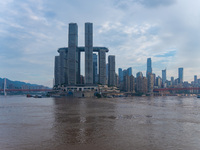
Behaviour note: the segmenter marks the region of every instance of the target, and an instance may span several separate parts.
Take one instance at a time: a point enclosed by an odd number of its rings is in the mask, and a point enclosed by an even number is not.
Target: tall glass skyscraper
[[[162,70],[162,79],[163,85],[165,83],[166,79],[166,69],[164,70]]]
[[[108,58],[108,85],[111,86],[115,86],[115,56],[113,55],[109,55]]]
[[[93,24],[91,23],[85,23],[85,84],[93,84]]]
[[[122,68],[120,68],[118,69],[119,81],[122,82],[123,80],[123,75]]]
[[[129,76],[133,75],[132,74],[132,68],[130,66],[127,70],[128,77]]]
[[[150,72],[151,74],[152,72],[152,65],[151,58],[147,58],[147,67],[146,78]]]
[[[69,25],[69,29],[68,46],[68,52],[67,59],[68,63],[67,61],[68,71],[67,73],[68,77],[68,84],[71,85],[75,85],[80,75],[79,75],[80,73],[80,69],[79,71],[80,67],[78,62],[77,64],[78,59],[80,58],[79,54],[79,50],[77,49],[78,45],[78,27],[76,23],[70,23]]]
[[[178,68],[178,71],[179,83],[183,83],[183,68]]]
[[[98,81],[97,68],[97,54],[93,54],[93,82],[95,85]]]

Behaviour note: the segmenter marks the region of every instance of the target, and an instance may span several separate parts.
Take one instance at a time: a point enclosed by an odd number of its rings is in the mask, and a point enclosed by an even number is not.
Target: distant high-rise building
[[[96,84],[98,83],[98,79],[97,68],[97,54],[93,53],[93,83]]]
[[[115,86],[118,87],[119,87],[119,75],[118,77],[117,73],[115,73]]]
[[[130,78],[130,92],[135,93],[135,79],[133,75],[131,75]]]
[[[171,77],[171,82],[173,86],[175,82],[174,80],[174,77]]]
[[[147,78],[145,77],[138,76],[136,79],[136,92],[142,94],[146,94],[147,92]]]
[[[127,70],[128,77],[129,76],[133,75],[132,74],[132,68],[130,66]]]
[[[180,78],[178,78],[174,80],[174,84],[177,85],[178,85],[179,79]]]
[[[85,23],[85,84],[93,84],[93,57],[92,59],[93,55],[93,24],[91,23]]]
[[[128,75],[127,70],[125,68],[123,71],[123,77],[127,75]]]
[[[115,86],[115,56],[113,55],[109,55],[108,58],[108,85],[111,86]]]
[[[71,23],[69,24],[69,28],[68,45],[68,52],[67,59],[68,63],[67,61],[68,73],[67,71],[68,79],[68,84],[70,85],[74,85],[78,82],[76,81],[79,76],[80,78],[80,70],[79,70],[80,68],[79,63],[80,65],[79,61],[80,55],[78,48],[77,50],[78,44],[78,27],[76,23]]]
[[[54,86],[56,86],[60,85],[60,60],[59,56],[55,56],[55,60],[54,69]]]
[[[162,70],[162,82],[164,86],[166,79],[166,69],[164,70]]]
[[[136,75],[137,79],[140,75],[140,77],[144,77],[143,76],[142,72],[138,72]]]
[[[147,68],[146,77],[148,77],[148,73],[152,73],[152,65],[151,58],[147,58]]]
[[[119,81],[122,82],[123,80],[123,75],[122,68],[118,68]]]
[[[59,54],[59,60],[57,56],[55,59],[55,64],[54,81],[54,85],[57,84],[61,86],[75,86],[78,84],[83,84],[91,85],[94,83],[98,83],[105,85],[106,83],[106,54],[109,50],[105,47],[93,47],[93,28],[92,23],[85,23],[85,46],[83,47],[78,47],[78,27],[76,23],[70,23],[69,25],[68,40],[68,47],[59,48],[58,50]],[[83,78],[80,74],[80,60],[81,52],[85,52],[85,77]],[[93,51],[98,54],[98,61],[99,61],[97,64],[97,57],[95,54],[94,59],[94,64],[93,61]],[[98,77],[97,75],[97,69],[99,73]],[[84,78],[85,82],[82,81]],[[93,76],[95,73],[94,77]],[[98,68],[97,65],[98,64]],[[94,73],[93,72],[94,69]]]
[[[178,68],[178,74],[179,80],[179,84],[182,83],[183,83],[183,68]]]
[[[159,75],[156,79],[156,85],[159,87],[157,88],[161,88],[162,82],[162,80],[160,76]]]
[[[154,85],[156,85],[156,74],[155,73],[151,74],[153,75],[154,81]]]
[[[152,73],[148,73],[147,77],[147,81],[148,93],[153,93],[154,81],[154,77]]]
[[[198,84],[198,82],[197,75],[194,75],[194,84]]]
[[[124,78],[123,80],[124,88],[123,86],[123,91],[128,92],[130,92],[130,76],[126,75],[122,78]]]
[[[59,68],[60,66],[59,75],[60,75],[59,79],[60,81],[60,85],[64,85],[68,84],[68,79],[67,81],[68,77],[67,79],[68,74],[67,69],[68,65],[67,64],[67,53],[65,49],[64,48],[60,48],[59,50],[58,48],[59,55],[60,53],[59,58]]]
[[[171,77],[171,82],[174,83],[174,77]]]
[[[106,54],[105,50],[101,49],[99,52],[99,78],[98,79],[100,84],[105,85],[107,80],[107,73],[106,58]]]
[[[108,85],[108,77],[109,79],[108,74],[109,70],[108,69],[108,62],[106,65],[106,82]]]

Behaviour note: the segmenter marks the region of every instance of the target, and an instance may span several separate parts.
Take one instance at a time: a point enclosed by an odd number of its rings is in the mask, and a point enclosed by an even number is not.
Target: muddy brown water
[[[166,150],[200,150],[200,99],[193,97],[137,97],[123,98],[101,99],[89,99],[85,98],[81,99],[63,98],[37,98],[27,98],[24,96],[9,96],[5,97],[1,96],[0,99],[0,150],[69,150],[113,150]]]

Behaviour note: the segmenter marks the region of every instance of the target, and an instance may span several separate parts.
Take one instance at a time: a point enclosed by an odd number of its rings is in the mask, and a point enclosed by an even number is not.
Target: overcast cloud
[[[109,54],[116,55],[116,72],[119,67],[125,69],[132,66],[134,76],[139,71],[146,72],[146,64],[147,58],[151,57],[153,64],[153,71],[157,75],[161,75],[161,70],[167,68],[167,77],[169,80],[171,76],[178,77],[178,67],[184,67],[184,80],[192,81],[194,75],[200,76],[200,49],[200,27],[200,0],[195,0],[191,1],[185,0],[102,0],[58,0],[54,1],[42,0],[7,0],[5,1],[0,1],[0,48],[1,52],[0,59],[0,77],[5,77],[14,80],[19,80],[43,85],[52,86],[53,82],[54,56],[58,55],[57,50],[60,47],[66,47],[68,39],[68,23],[73,22],[78,23],[79,37],[79,45],[82,46],[84,42],[84,22],[92,22],[94,30],[94,46],[105,46],[109,48]]]

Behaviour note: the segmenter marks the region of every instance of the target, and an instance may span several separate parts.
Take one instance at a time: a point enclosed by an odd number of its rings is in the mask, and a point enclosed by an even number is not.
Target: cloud
[[[68,23],[73,22],[78,23],[79,39],[79,46],[84,45],[84,22],[93,22],[94,36],[94,46],[104,46],[108,47],[110,51],[108,55],[112,54],[116,55],[116,68],[122,67],[123,68],[133,67],[134,74],[139,71],[146,72],[146,59],[151,57],[153,62],[153,70],[157,75],[161,75],[161,70],[167,67],[167,75],[177,77],[177,71],[178,67],[184,67],[185,80],[191,79],[191,74],[199,74],[200,67],[199,66],[200,60],[198,57],[200,53],[199,49],[200,45],[199,41],[200,37],[199,31],[200,21],[200,11],[198,7],[200,2],[196,0],[192,3],[185,0],[114,0],[110,1],[104,0],[99,1],[85,0],[86,1],[78,0],[74,1],[66,0],[51,1],[41,0],[18,0],[17,2],[12,0],[0,1],[0,10],[1,14],[0,23],[0,46],[1,52],[0,75],[15,80],[29,80],[35,83],[41,82],[47,76],[45,83],[49,82],[52,86],[53,74],[54,55],[58,55],[57,50],[60,47],[64,47],[68,45]],[[17,72],[14,77],[13,71]],[[24,73],[28,70],[31,73]],[[34,72],[37,72],[37,76]]]
[[[141,4],[145,6],[145,7],[152,8],[160,6],[169,6],[175,3],[177,1],[175,0],[135,0],[133,1]]]

